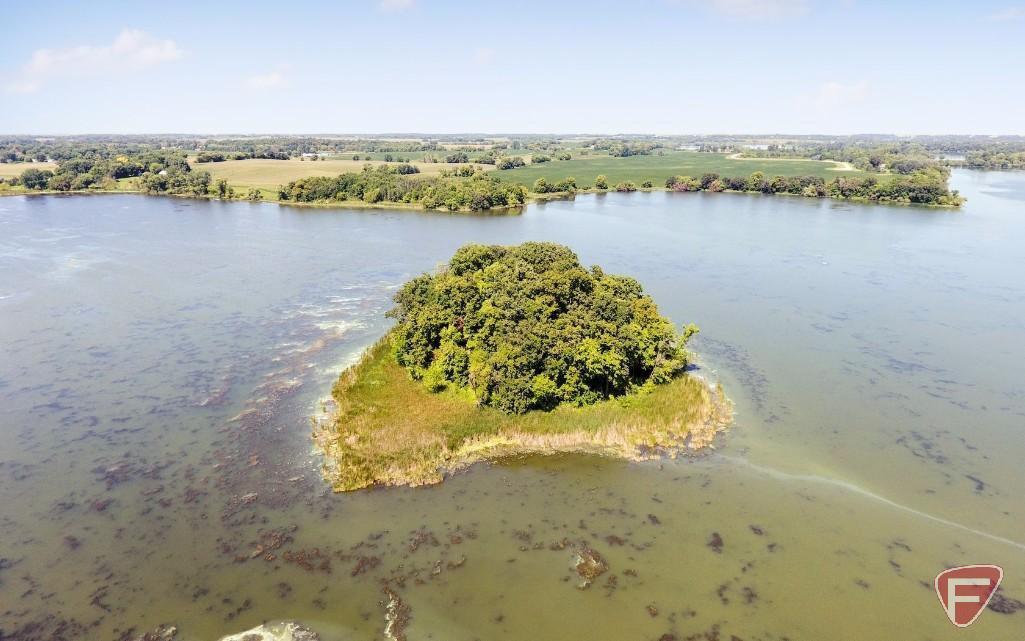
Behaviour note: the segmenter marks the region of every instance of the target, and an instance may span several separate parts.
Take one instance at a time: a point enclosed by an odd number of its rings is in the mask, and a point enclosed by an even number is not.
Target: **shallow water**
[[[1025,281],[1025,174],[959,171],[954,183],[970,200],[962,211],[858,205],[794,198],[712,194],[611,194],[532,206],[521,216],[479,217],[407,212],[302,210],[267,204],[204,202],[125,196],[0,198],[0,639],[113,639],[125,632],[175,622],[188,639],[210,639],[279,618],[303,620],[329,639],[381,639],[386,621],[385,579],[411,611],[408,639],[714,639],[1019,639],[1025,636],[1025,613],[986,612],[970,630],[954,630],[932,592],[931,579],[943,567],[971,563],[1003,564],[1005,596],[1025,600]],[[721,380],[737,406],[737,422],[715,453],[693,460],[635,464],[578,456],[524,459],[470,469],[435,487],[332,495],[321,481],[308,423],[338,372],[388,327],[383,314],[397,285],[445,260],[465,241],[512,243],[548,239],[571,245],[585,262],[638,277],[673,320],[703,327],[695,343],[705,377]],[[607,560],[610,570],[583,591],[572,568],[576,546],[584,540]]]

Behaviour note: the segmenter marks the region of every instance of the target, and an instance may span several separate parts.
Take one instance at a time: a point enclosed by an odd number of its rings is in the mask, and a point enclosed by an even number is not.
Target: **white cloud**
[[[289,83],[284,73],[284,68],[280,67],[265,74],[258,74],[250,76],[246,81],[246,85],[252,89],[267,89],[284,87]]]
[[[870,84],[866,79],[853,84],[846,84],[834,81],[821,84],[818,89],[813,101],[817,108],[824,111],[834,110],[847,107],[864,101],[870,92]]]
[[[16,93],[27,93],[37,90],[49,79],[99,73],[128,69],[139,69],[180,59],[184,54],[172,39],[159,39],[144,31],[124,28],[110,45],[85,45],[59,49],[45,48],[35,50],[20,72],[21,79],[7,86],[8,91]]]
[[[26,94],[33,93],[39,89],[39,84],[29,81],[24,82],[17,82],[6,85],[6,90],[11,93]]]
[[[148,33],[138,30],[124,29],[112,44],[104,46],[81,46],[62,49],[40,49],[35,51],[25,69],[30,74],[47,74],[68,71],[82,71],[105,70],[115,67],[129,66],[135,68],[139,68],[179,59],[184,54],[172,40],[158,40]]]
[[[1025,16],[1025,7],[1019,6],[1011,6],[990,14],[985,18],[988,20],[998,22],[1005,22],[1020,19]]]
[[[738,18],[756,20],[789,17],[804,14],[808,9],[809,0],[712,0],[708,1],[690,0],[681,0],[685,3],[709,8],[719,13]]]
[[[378,4],[380,8],[386,11],[402,11],[410,8],[415,4],[415,0],[379,0]]]
[[[495,50],[488,47],[478,47],[473,54],[473,62],[480,66],[485,66],[491,63],[495,57]]]

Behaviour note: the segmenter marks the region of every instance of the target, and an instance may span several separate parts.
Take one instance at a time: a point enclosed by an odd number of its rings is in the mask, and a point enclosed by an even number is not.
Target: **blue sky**
[[[868,2],[861,0],[637,0],[630,2],[384,0],[119,3],[97,1],[85,3],[35,1],[6,4],[0,30],[0,133],[131,133],[154,132],[239,133],[511,132],[666,133],[948,133],[1025,134],[1025,2]]]

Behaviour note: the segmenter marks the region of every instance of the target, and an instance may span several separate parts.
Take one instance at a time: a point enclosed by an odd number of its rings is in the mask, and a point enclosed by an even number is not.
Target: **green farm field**
[[[611,187],[620,182],[633,182],[638,185],[649,180],[657,187],[661,187],[669,176],[686,175],[697,178],[706,173],[716,173],[726,176],[746,176],[760,170],[767,176],[782,175],[786,176],[805,175],[819,176],[828,180],[839,175],[862,176],[868,174],[846,168],[840,163],[828,161],[778,159],[750,159],[731,157],[726,154],[679,151],[668,152],[664,155],[639,155],[622,158],[603,155],[580,156],[579,150],[571,150],[573,159],[565,161],[554,161],[508,170],[494,170],[504,179],[530,186],[541,176],[550,182],[574,176],[579,186],[591,186],[598,175],[605,174]]]

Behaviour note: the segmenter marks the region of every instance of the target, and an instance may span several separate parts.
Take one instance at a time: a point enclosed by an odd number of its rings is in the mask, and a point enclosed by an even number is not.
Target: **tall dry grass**
[[[396,363],[389,334],[368,350],[362,359],[341,375],[332,392],[336,415],[315,428],[315,440],[331,462],[325,471],[337,491],[353,490],[374,485],[420,485],[440,482],[445,474],[479,461],[527,453],[583,452],[639,460],[710,447],[716,435],[730,424],[733,409],[720,388],[712,389],[699,378],[686,375],[645,392],[584,407],[561,407],[549,412],[536,411],[512,416],[494,409],[478,407],[465,391],[448,390],[433,395]]]

